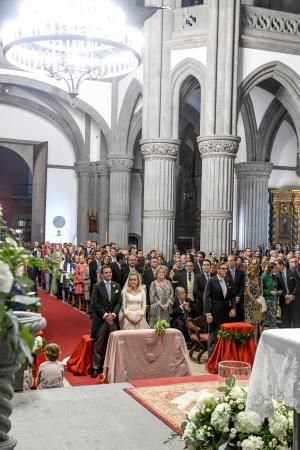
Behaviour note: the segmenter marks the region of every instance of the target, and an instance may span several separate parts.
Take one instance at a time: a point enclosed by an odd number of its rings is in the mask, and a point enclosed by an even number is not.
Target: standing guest
[[[96,378],[103,368],[101,366],[101,357],[106,338],[111,332],[115,331],[119,328],[118,323],[118,316],[121,306],[121,290],[119,285],[112,281],[112,269],[108,266],[104,266],[101,268],[102,276],[102,281],[94,286],[91,302],[92,306],[92,313],[93,317],[92,322],[91,337],[95,340],[92,365],[92,378]]]
[[[121,273],[121,287],[123,288],[128,278],[129,273],[132,272],[137,272],[141,274],[142,274],[142,271],[140,267],[138,267],[137,262],[137,257],[133,254],[131,254],[128,258],[128,266],[127,264],[122,266]]]
[[[60,282],[62,286],[62,297],[63,301],[68,301],[69,297],[70,283],[70,277],[75,271],[75,266],[72,261],[68,252],[65,256],[65,259],[61,261],[60,267],[61,275]]]
[[[87,314],[91,314],[90,305],[90,299],[91,285],[91,281],[89,268],[91,261],[92,263],[93,258],[94,257],[91,256],[87,257],[87,263],[86,268],[83,275],[84,292],[83,299],[83,309],[86,313]]]
[[[45,353],[47,361],[43,362],[39,367],[37,378],[37,389],[61,388],[63,387],[64,369],[63,362],[57,361],[60,354],[60,348],[57,344],[53,343],[49,344],[45,347]]]
[[[176,279],[178,282],[177,286],[184,288],[187,294],[187,298],[190,303],[190,317],[194,318],[198,315],[198,311],[201,309],[202,305],[200,305],[199,280],[199,275],[194,274],[194,264],[190,261],[186,261],[185,267],[185,271],[181,272],[182,273],[177,274]]]
[[[203,272],[198,275],[199,279],[199,285],[198,283],[199,289],[199,300],[198,307],[197,311],[198,315],[203,315],[204,307],[203,301],[204,297],[205,288],[208,281],[211,277],[212,276],[211,271],[211,263],[209,259],[204,259],[202,263],[202,271]]]
[[[260,302],[258,300],[259,297],[263,295],[263,288],[261,280],[259,276],[260,272],[260,268],[258,264],[254,264],[249,266],[246,273],[245,282],[244,308],[245,321],[253,325],[256,338],[257,341],[261,333],[260,327],[261,327],[262,314],[261,310],[262,310]]]
[[[128,280],[124,287],[122,291],[122,306],[119,317],[120,323],[120,328],[125,330],[144,329],[150,328],[148,324],[145,317],[146,311],[146,294],[144,290],[141,286],[140,276],[138,272],[131,272],[128,277]]]
[[[291,268],[290,285],[291,289],[294,299],[291,303],[292,328],[300,328],[300,276],[299,263],[297,257],[292,257],[290,260],[290,270]]]
[[[84,308],[84,275],[88,267],[84,254],[79,255],[79,264],[77,264],[75,269],[74,288],[75,299],[79,310],[83,310]]]
[[[202,273],[203,271],[202,264],[203,266],[203,261],[205,260],[206,256],[205,252],[201,251],[199,251],[196,253],[196,257],[194,263],[194,271],[197,275],[197,273]]]
[[[143,283],[144,283],[146,287],[147,303],[148,304],[150,304],[150,297],[149,293],[151,284],[155,279],[155,273],[156,269],[158,266],[158,260],[156,257],[152,257],[150,261],[150,267],[146,269],[145,270],[143,276]]]
[[[237,268],[237,264],[236,260],[237,258],[233,255],[229,255],[227,259],[228,268],[226,276],[226,280],[230,285],[232,289],[231,294],[236,300],[236,316],[234,319],[235,321],[242,322],[244,321],[244,299],[245,277],[245,273]]]
[[[90,294],[91,294],[93,290],[93,286],[97,283],[97,271],[98,273],[101,269],[101,251],[97,249],[94,255],[94,258],[90,261],[89,265],[90,283]]]
[[[58,265],[57,266],[59,269],[59,266],[63,258],[63,254],[62,253],[60,244],[55,244],[55,247],[53,252],[51,255],[51,262],[53,262]],[[58,269],[54,269],[52,273],[51,285],[50,290],[50,295],[55,296],[58,292]]]
[[[293,320],[292,311],[292,307],[291,303],[296,299],[292,293],[293,289],[293,285],[291,281],[292,274],[290,269],[286,267],[282,259],[277,259],[276,262],[277,267],[277,271],[276,275],[278,279],[278,284],[279,290],[283,290],[279,300],[280,304],[281,312],[281,328],[291,328]]]
[[[171,311],[170,315],[171,319],[171,327],[180,330],[184,336],[187,343],[189,343],[189,336],[188,331],[186,325],[186,321],[188,317],[190,309],[190,304],[187,300],[186,290],[182,287],[176,287],[175,292],[175,299]]]
[[[111,263],[110,266],[112,270],[112,280],[120,285],[121,285],[121,272],[124,261],[124,255],[121,253],[117,253],[116,256],[116,261]]]
[[[117,252],[115,248],[113,246],[110,250],[110,257],[111,263],[117,262],[116,261],[116,256]]]
[[[282,293],[283,292],[278,290],[278,278],[276,277],[277,267],[276,263],[270,262],[266,268],[265,272],[261,275],[261,279],[263,286],[263,295],[265,299],[266,303],[267,310],[263,315],[263,326],[269,328],[276,328],[277,309],[279,298]]]
[[[204,294],[204,311],[208,325],[208,330],[209,334],[208,341],[208,356],[211,356],[217,342],[217,337],[220,325],[228,321],[228,318],[234,318],[236,315],[236,308],[235,297],[231,298],[230,286],[226,282],[225,278],[227,271],[227,265],[224,263],[218,263],[216,267],[217,269],[217,276],[210,278],[207,282]]]
[[[156,280],[151,283],[149,295],[150,295],[150,301],[151,305],[150,312],[150,327],[153,328],[158,320],[166,320],[168,323],[170,320],[170,311],[173,304],[174,300],[173,288],[170,281],[166,279],[167,274],[168,270],[166,266],[158,266],[155,272]]]
[[[182,264],[180,256],[176,256],[175,261],[175,263],[171,269],[169,276],[170,279],[172,283],[174,290],[178,284],[178,279],[179,275],[181,272],[185,272],[185,270]]]
[[[51,281],[51,272],[48,270],[46,270],[44,274],[45,290],[45,291],[49,293],[50,289]],[[48,247],[46,249],[46,254],[44,258],[43,259],[46,264],[51,261],[51,249],[52,248]]]

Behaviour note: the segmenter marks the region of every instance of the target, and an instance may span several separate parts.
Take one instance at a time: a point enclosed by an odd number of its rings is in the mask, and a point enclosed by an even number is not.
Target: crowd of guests
[[[40,246],[35,242],[32,254],[54,263],[53,269],[45,272],[41,271],[37,274],[38,281],[42,287],[52,295],[89,314],[92,319],[92,336],[95,340],[95,348],[93,361],[94,375],[101,370],[100,361],[104,343],[107,333],[119,328],[127,330],[154,327],[158,319],[164,319],[183,333],[189,347],[190,343],[185,321],[189,318],[204,317],[206,322],[204,330],[209,332],[208,349],[209,357],[213,351],[221,324],[230,321],[245,321],[253,324],[257,340],[264,328],[287,327],[300,327],[300,274],[298,270],[300,250],[290,250],[286,247],[273,249],[268,245],[264,249],[257,247],[254,252],[249,248],[229,254],[216,255],[212,250],[208,256],[202,251],[191,250],[186,252],[175,250],[171,260],[167,261],[159,250],[153,250],[146,256],[142,250],[133,249],[120,249],[116,243],[110,243],[100,248],[95,241],[87,241],[85,245],[81,244],[76,247],[71,243],[62,244],[51,244],[47,242]]]

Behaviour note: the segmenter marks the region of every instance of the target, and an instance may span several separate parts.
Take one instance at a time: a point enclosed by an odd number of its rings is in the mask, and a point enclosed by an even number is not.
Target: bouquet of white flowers
[[[222,449],[230,449],[253,450],[266,449],[287,450],[292,448],[293,434],[293,411],[285,406],[274,402],[274,410],[272,416],[262,421],[259,415],[253,411],[245,411],[247,396],[247,389],[235,386],[235,378],[229,378],[224,386],[217,389],[223,394],[219,397],[207,391],[201,391],[195,405],[188,414],[186,420],[181,426],[186,450],[218,450],[222,445]]]

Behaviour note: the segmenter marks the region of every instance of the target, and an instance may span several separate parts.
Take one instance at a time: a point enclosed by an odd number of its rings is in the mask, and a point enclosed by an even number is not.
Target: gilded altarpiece
[[[300,243],[300,190],[283,190],[276,189],[270,190],[271,208],[271,239],[273,244],[279,243],[293,245]]]

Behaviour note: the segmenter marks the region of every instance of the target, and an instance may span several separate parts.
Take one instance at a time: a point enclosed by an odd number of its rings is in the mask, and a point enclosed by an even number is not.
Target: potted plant
[[[18,245],[13,230],[10,230],[5,239],[0,242],[0,450],[12,450],[16,444],[15,439],[8,436],[10,425],[9,419],[12,409],[10,402],[13,395],[13,384],[15,375],[21,364],[32,360],[31,350],[34,336],[38,330],[45,328],[46,322],[40,313],[25,310],[30,309],[36,311],[39,305],[39,299],[36,294],[31,292],[33,283],[24,273],[24,269],[36,266],[43,267],[42,261],[34,257],[26,250]],[[4,226],[3,211],[0,204],[0,228]],[[16,307],[20,311],[15,311]]]

